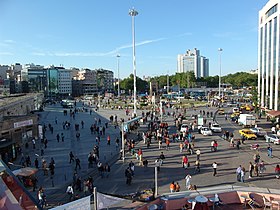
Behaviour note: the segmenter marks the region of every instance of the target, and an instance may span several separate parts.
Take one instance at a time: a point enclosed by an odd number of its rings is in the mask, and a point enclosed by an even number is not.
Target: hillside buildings
[[[194,50],[187,50],[185,54],[179,54],[177,60],[177,72],[180,73],[190,72],[194,72],[196,78],[205,77],[209,76],[209,59],[208,59],[205,57],[200,55],[200,51],[198,49],[194,48]]]
[[[258,58],[258,95],[260,106],[264,108],[270,109],[279,110],[279,71],[280,65],[279,61],[280,53],[280,33],[279,28],[280,24],[279,19],[280,21],[280,0],[270,0],[259,12],[259,25]]]

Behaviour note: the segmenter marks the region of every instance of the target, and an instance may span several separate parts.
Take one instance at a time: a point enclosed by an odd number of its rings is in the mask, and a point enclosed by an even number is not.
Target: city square
[[[280,209],[280,104],[279,95],[280,19],[279,0],[261,0],[251,3],[240,0],[215,2],[201,1],[179,2],[157,1],[94,1],[86,0],[78,4],[64,0],[43,2],[2,1],[0,23],[2,30],[0,38],[0,209],[5,210],[91,210],[111,209],[164,210],[203,210]]]

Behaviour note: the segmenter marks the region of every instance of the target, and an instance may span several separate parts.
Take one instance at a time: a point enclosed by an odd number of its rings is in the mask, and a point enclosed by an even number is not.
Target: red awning
[[[269,116],[274,117],[279,117],[280,115],[280,111],[272,110],[270,112],[269,110],[266,114]]]

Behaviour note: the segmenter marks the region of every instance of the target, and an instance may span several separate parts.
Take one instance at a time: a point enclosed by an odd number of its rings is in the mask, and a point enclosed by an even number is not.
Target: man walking
[[[80,160],[77,156],[75,160],[76,162],[75,170],[77,170],[78,166],[80,170],[81,168],[80,164]]]
[[[197,160],[200,160],[200,155],[201,153],[199,149],[196,150]]]
[[[69,163],[71,164],[73,160],[74,163],[74,156],[72,152],[73,151],[70,151],[69,156],[70,160]]]
[[[212,165],[213,169],[213,176],[216,176],[217,172],[217,163],[215,161]]]
[[[237,177],[237,181],[240,182],[241,180],[241,174],[242,166],[240,165],[236,170]]]

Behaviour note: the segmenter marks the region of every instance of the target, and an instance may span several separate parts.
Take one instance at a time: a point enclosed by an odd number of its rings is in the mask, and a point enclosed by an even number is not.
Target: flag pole
[[[97,191],[95,186],[93,190],[94,200],[94,210],[98,210],[97,207]]]

